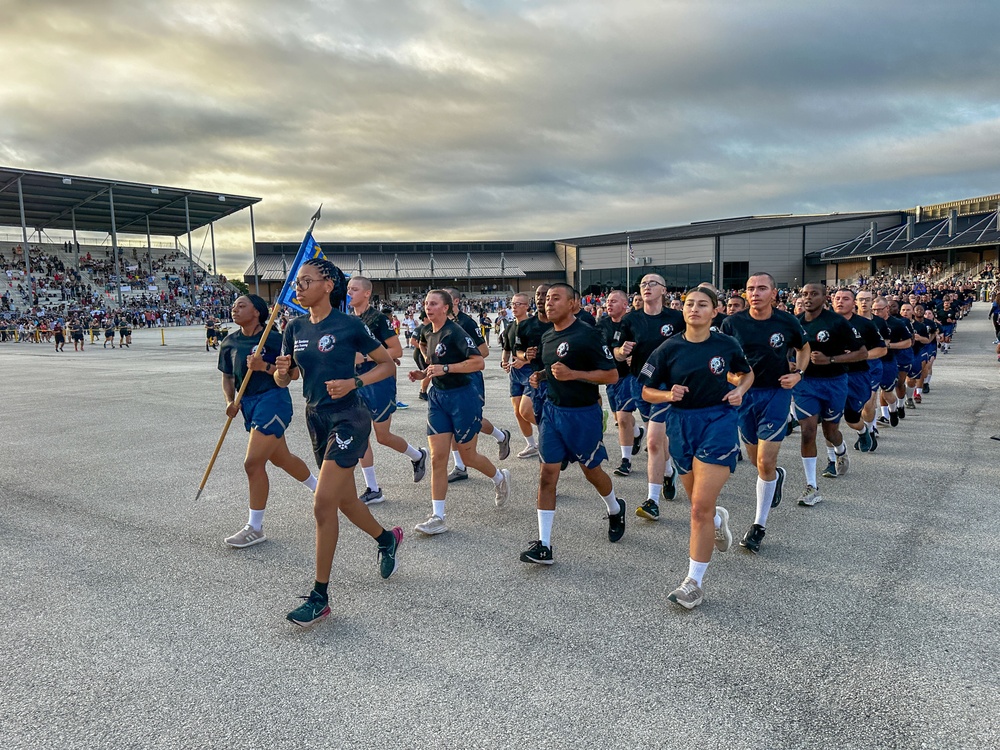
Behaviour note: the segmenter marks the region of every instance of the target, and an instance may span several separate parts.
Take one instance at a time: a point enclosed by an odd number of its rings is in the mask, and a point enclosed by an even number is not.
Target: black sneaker
[[[878,435],[877,431],[871,432],[871,447],[869,452],[875,452],[878,447]]]
[[[775,508],[780,504],[782,497],[782,493],[783,483],[787,472],[782,467],[776,467],[776,482],[774,492],[771,503],[771,508]]]
[[[327,599],[314,590],[308,596],[298,597],[306,601],[287,615],[286,619],[298,626],[305,627],[312,625],[330,614],[330,609]]]
[[[925,394],[930,392],[930,383],[925,383],[923,387],[923,391]]]
[[[676,495],[676,479],[678,475],[676,467],[674,467],[671,476],[664,476],[662,488],[662,496],[664,500],[671,501],[675,499]]]
[[[647,501],[641,506],[636,509],[636,515],[643,518],[654,521],[659,521],[660,511],[658,504],[651,499],[647,499]]]
[[[836,478],[838,475],[837,469],[837,465],[836,461],[829,461],[826,467],[820,476],[827,478]]]
[[[899,417],[898,412],[894,411],[890,411],[889,424],[893,427],[898,426],[899,422]]]
[[[897,413],[898,417],[900,420],[905,419],[905,406],[898,406],[897,409]]]
[[[877,419],[877,424],[890,424],[890,419],[880,415]]]
[[[618,476],[626,477],[630,475],[631,471],[631,460],[623,458],[619,466],[615,469],[613,473]]]
[[[453,483],[459,481],[468,479],[468,474],[467,469],[460,469],[456,468],[449,474],[447,479],[448,483]]]
[[[609,523],[608,534],[609,541],[613,543],[619,541],[623,535],[625,530],[625,523],[626,507],[624,499],[618,498],[619,508],[619,512],[615,514],[609,514],[608,519]]]
[[[398,569],[398,554],[399,548],[403,540],[403,528],[396,526],[391,531],[393,539],[387,547],[379,546],[377,555],[380,574],[383,579],[387,579]]]
[[[545,546],[539,539],[532,542],[529,548],[520,554],[520,560],[524,562],[545,565],[552,565],[554,561],[551,547]]]
[[[428,452],[425,448],[420,448],[421,458],[412,462],[413,468],[413,480],[415,484],[419,482],[425,477],[428,454]]]
[[[384,502],[384,496],[381,489],[373,489],[367,486],[365,492],[358,498],[366,505],[372,505]]]
[[[756,553],[759,551],[761,542],[765,535],[765,528],[757,524],[753,524],[740,542],[740,546],[745,548],[751,552]]]
[[[638,436],[634,437],[633,446],[633,455],[636,455],[640,451],[641,444],[645,431],[643,427],[639,427],[639,432]]]

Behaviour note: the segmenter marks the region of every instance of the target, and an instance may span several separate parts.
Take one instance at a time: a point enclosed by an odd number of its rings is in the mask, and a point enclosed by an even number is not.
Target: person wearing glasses
[[[620,463],[614,471],[615,475],[625,477],[630,475],[633,456],[638,451],[643,434],[643,429],[637,425],[634,415],[636,409],[634,377],[631,373],[629,362],[616,360],[618,375],[618,382],[606,385],[606,391],[610,408],[615,415],[622,459]],[[598,327],[604,337],[604,344],[613,350],[622,344],[622,322],[629,309],[628,297],[622,290],[611,290],[606,297],[607,314],[601,317],[598,322]]]
[[[646,274],[639,283],[644,308],[627,313],[622,322],[621,344],[614,349],[614,358],[620,362],[630,360],[630,373],[635,377],[633,395],[637,408],[647,427],[647,447],[649,456],[647,464],[648,498],[636,511],[636,515],[654,521],[659,519],[660,512],[659,505],[660,499],[673,500],[676,495],[675,481],[677,472],[668,453],[668,443],[665,430],[665,420],[669,404],[665,402],[650,403],[643,398],[639,375],[653,351],[666,341],[685,330],[683,313],[665,307],[666,289],[664,278],[657,274]]]
[[[379,574],[386,580],[397,570],[399,548],[404,536],[401,528],[384,529],[357,495],[353,470],[367,449],[372,428],[371,414],[357,392],[366,386],[395,375],[395,365],[387,351],[359,318],[346,315],[338,309],[346,297],[347,282],[339,268],[324,258],[305,260],[298,271],[295,285],[297,300],[309,313],[291,320],[283,334],[282,355],[276,358],[275,382],[284,389],[301,374],[307,406],[306,418],[313,449],[320,472],[314,496],[314,514],[316,522],[316,575],[313,589],[303,598],[305,602],[286,616],[289,621],[300,626],[308,626],[330,614],[328,586],[339,533],[339,512],[378,542]],[[355,371],[356,354],[366,354],[376,366],[359,377]]]
[[[509,374],[509,393],[518,427],[527,444],[517,455],[518,458],[526,459],[538,456],[537,442],[533,432],[533,423],[521,415],[520,407],[521,401],[529,386],[528,381],[532,371],[528,363],[516,356],[515,339],[518,326],[529,318],[530,296],[524,293],[517,293],[511,297],[511,308],[515,321],[508,326],[503,337],[503,348],[500,366]]]
[[[717,504],[718,496],[736,465],[738,449],[738,410],[745,394],[754,381],[754,374],[737,339],[712,330],[718,299],[712,289],[700,287],[687,292],[683,312],[685,329],[662,344],[650,355],[641,372],[642,396],[649,403],[671,406],[666,412],[666,429],[669,436],[669,448],[691,503],[688,572],[681,584],[668,595],[668,600],[686,609],[693,609],[704,601],[703,578],[715,549],[725,553],[732,545],[728,511]]]

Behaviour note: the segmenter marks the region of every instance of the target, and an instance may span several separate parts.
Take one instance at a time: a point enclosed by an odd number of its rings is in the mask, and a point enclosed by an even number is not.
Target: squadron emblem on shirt
[[[719,356],[711,358],[709,365],[710,370],[713,374],[718,375],[725,371],[726,363],[724,358]]]
[[[568,342],[564,341],[558,345],[556,352],[557,356],[561,358],[566,356],[569,351],[569,346]]]
[[[775,349],[779,348],[785,343],[785,339],[782,333],[778,332],[771,335],[769,342],[770,346]]]
[[[436,356],[441,357],[446,353],[447,349],[445,344],[442,342],[437,344],[434,351]]]
[[[830,338],[830,333],[826,330],[822,330],[816,333],[816,338],[817,342],[827,342]]]
[[[328,334],[321,337],[318,343],[318,347],[319,351],[325,353],[330,351],[334,348],[336,341],[335,335]]]
[[[660,330],[662,336],[666,338],[672,336],[674,331],[673,325],[668,323],[663,325]]]

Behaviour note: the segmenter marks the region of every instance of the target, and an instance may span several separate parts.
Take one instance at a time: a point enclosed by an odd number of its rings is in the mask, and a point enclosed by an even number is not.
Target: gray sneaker
[[[525,459],[539,456],[538,455],[538,450],[536,446],[527,446],[516,455],[520,459]]]
[[[366,505],[381,504],[385,499],[381,489],[375,490],[371,488],[366,488],[365,492],[358,498]]]
[[[428,452],[425,448],[420,448],[421,458],[415,461],[412,461],[413,469],[413,480],[415,484],[419,482],[425,477],[428,456]]]
[[[510,471],[503,468],[500,472],[503,478],[496,488],[495,503],[496,507],[503,507],[508,501],[510,493]]]
[[[846,450],[845,450],[844,454],[836,456],[836,464],[837,476],[845,476],[848,472],[850,468],[850,458]]]
[[[255,545],[260,543],[266,541],[266,537],[262,529],[256,530],[248,524],[235,534],[225,539],[224,543],[229,546],[235,548],[243,548]]]
[[[723,552],[727,552],[730,548],[732,544],[733,538],[729,525],[729,515],[727,509],[721,506],[717,506],[716,511],[721,519],[721,526],[715,530],[715,546],[718,551]]]
[[[677,604],[689,610],[701,604],[704,599],[704,591],[696,584],[694,580],[689,577],[682,582],[678,588],[671,592],[668,596],[668,600]]]
[[[915,409],[916,405],[912,397],[906,397],[905,402],[905,408],[911,409]]]
[[[432,514],[428,519],[423,522],[419,523],[415,526],[415,530],[426,535],[434,535],[443,533],[449,531],[444,518]]]
[[[511,450],[510,446],[511,434],[508,430],[502,429],[501,431],[504,435],[504,439],[498,443],[498,460],[504,460],[508,458]]]
[[[808,484],[806,488],[799,499],[798,504],[802,506],[812,507],[822,501],[822,497],[817,488]]]
[[[468,479],[468,474],[467,469],[461,469],[455,468],[449,474],[447,479],[448,483],[453,483],[459,481]]]

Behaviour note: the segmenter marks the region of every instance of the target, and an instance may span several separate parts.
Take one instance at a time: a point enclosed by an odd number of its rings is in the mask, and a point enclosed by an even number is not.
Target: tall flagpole
[[[630,269],[631,267],[631,263],[630,256],[631,258],[630,238],[629,233],[626,232],[626,255],[625,259],[627,270],[626,293],[626,297],[631,300]]]
[[[197,501],[207,483],[210,474],[233,420],[229,415],[202,479],[195,500]],[[259,344],[248,365],[248,371],[234,400],[231,404],[238,409],[252,376],[253,372],[251,368],[254,361],[258,361],[262,358],[259,352],[262,348]],[[273,306],[267,323],[259,341],[265,343],[273,327],[276,319],[282,308],[281,304],[276,301]],[[311,219],[311,224],[306,236],[311,236],[314,228],[321,215],[322,203]],[[284,287],[287,287],[290,279],[286,278]],[[281,300],[284,294],[279,294],[277,299]]]

